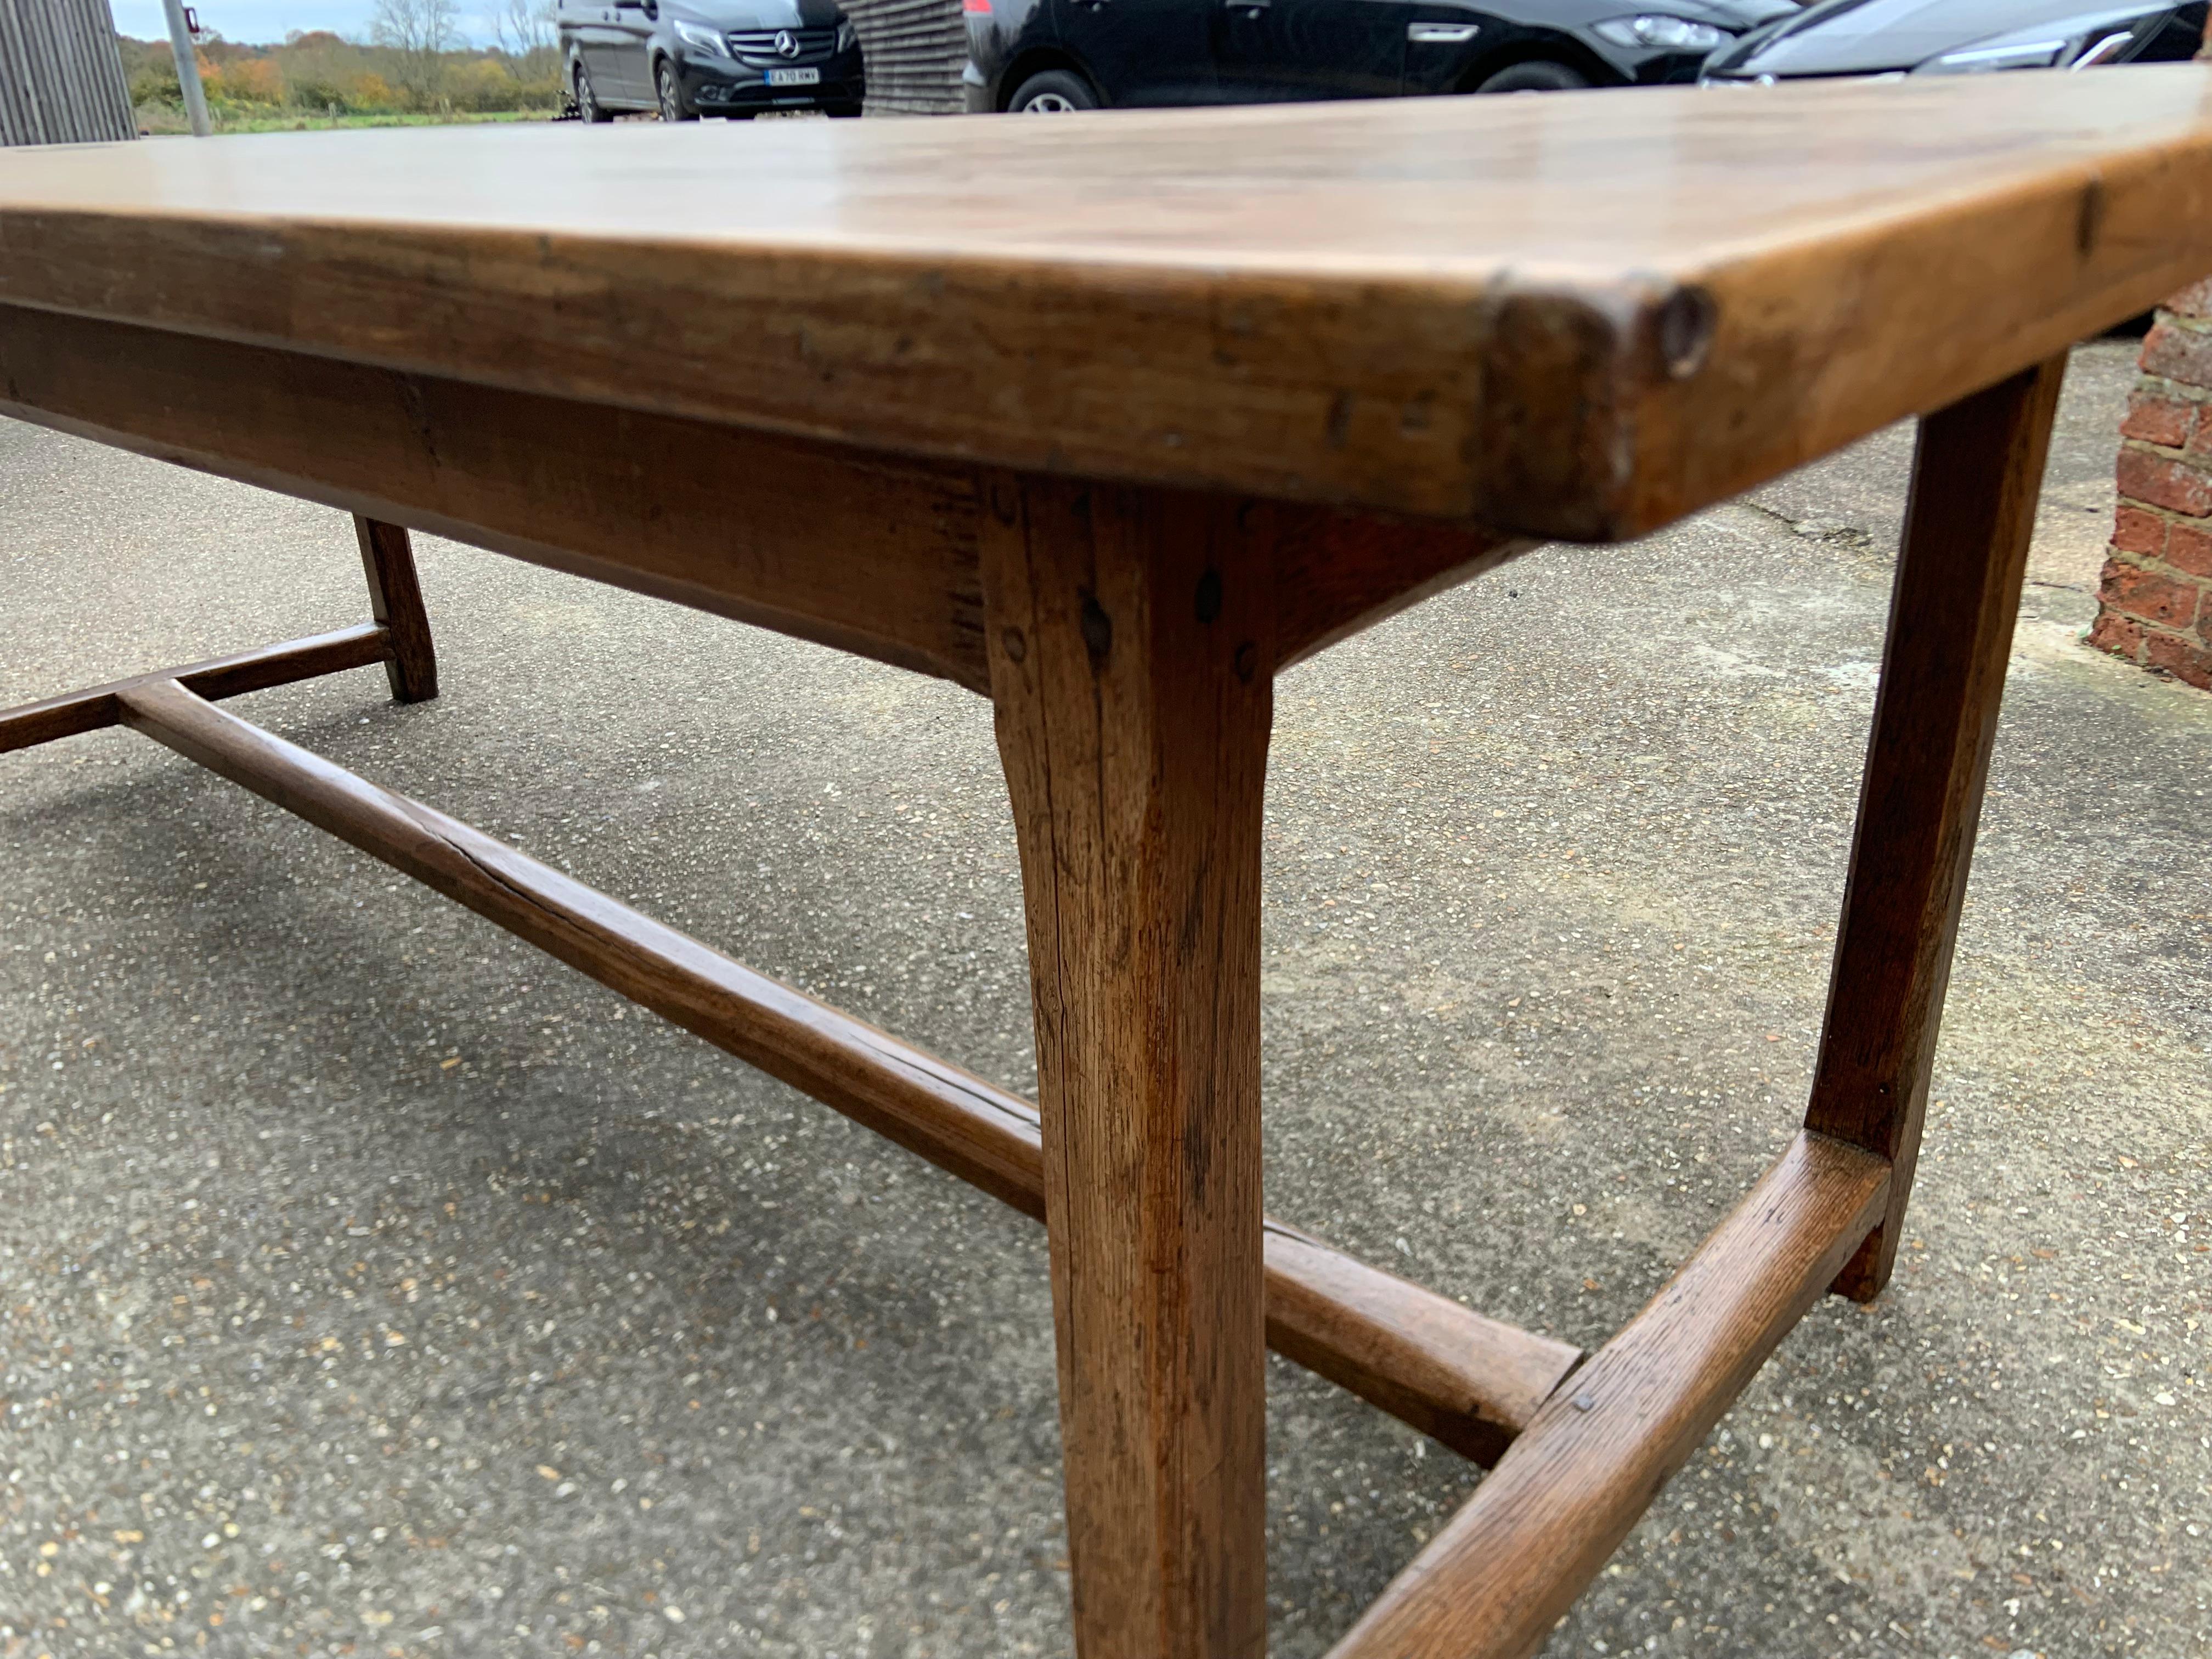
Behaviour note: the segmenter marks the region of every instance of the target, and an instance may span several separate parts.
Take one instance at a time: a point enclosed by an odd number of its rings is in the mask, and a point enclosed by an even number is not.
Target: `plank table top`
[[[1992,383],[2137,310],[2212,267],[2212,66],[2185,64],[2093,73],[1127,112],[1057,119],[425,129],[17,150],[0,172],[0,301],[555,396],[957,461],[1410,514],[1519,534],[1608,540],[1643,533],[1896,420]]]

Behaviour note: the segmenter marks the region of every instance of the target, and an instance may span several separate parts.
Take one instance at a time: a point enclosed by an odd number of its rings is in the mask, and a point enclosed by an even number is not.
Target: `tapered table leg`
[[[386,627],[393,653],[386,665],[393,700],[404,703],[430,700],[438,695],[437,672],[433,641],[408,532],[404,526],[356,514],[354,521],[370,595],[373,617]]]
[[[1831,986],[1807,1126],[1887,1157],[1894,1165],[1885,1218],[1836,1279],[1837,1291],[1869,1301],[1888,1282],[1912,1178],[1931,1067],[2064,359],[2059,356],[1926,417],[1921,428]]]
[[[1018,825],[1031,960],[1077,1647],[1083,1659],[1260,1659],[1265,1650],[1264,1362],[1259,1076],[1259,892],[1261,803],[1270,721],[1273,601],[1265,509],[1160,493],[1006,478],[995,482],[983,556],[989,659],[999,740]]]

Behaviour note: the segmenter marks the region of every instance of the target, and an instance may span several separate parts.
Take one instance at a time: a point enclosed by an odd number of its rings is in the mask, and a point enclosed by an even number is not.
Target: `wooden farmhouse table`
[[[1085,1659],[1228,1659],[1264,1651],[1263,1375],[1269,1345],[1493,1470],[1341,1642],[1341,1659],[1527,1655],[1821,1291],[1874,1297],[1896,1249],[2064,352],[2212,269],[2212,70],[2182,66],[1732,91],[1661,90],[1006,119],[372,132],[11,151],[0,170],[0,412],[329,504],[356,515],[374,619],[337,633],[155,673],[0,714],[0,750],[121,723],[235,781],[1036,1218],[1048,1228],[1077,1648]],[[1260,1091],[1261,812],[1275,674],[1376,621],[1551,539],[1636,538],[1909,415],[1921,431],[1826,1016],[1805,1125],[1741,1204],[1618,1336],[1589,1355],[1393,1278],[1262,1215]],[[950,679],[991,699],[1023,863],[1042,1098],[1035,1107],[218,709],[228,695],[380,661],[403,701],[434,696],[436,671],[408,531],[427,531]]]

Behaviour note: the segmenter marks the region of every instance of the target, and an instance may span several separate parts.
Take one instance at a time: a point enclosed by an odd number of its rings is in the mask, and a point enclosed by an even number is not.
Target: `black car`
[[[970,46],[963,93],[969,110],[1048,113],[1097,107],[1543,90],[1692,81],[1706,57],[1749,29],[1798,9],[1792,0],[1664,0],[1644,11],[1615,0],[963,0]]]
[[[561,0],[555,13],[567,85],[584,120],[604,123],[623,110],[657,111],[664,120],[690,120],[702,114],[742,119],[775,110],[819,110],[840,118],[860,115],[865,88],[862,58],[854,29],[834,0],[604,0],[603,4]]]
[[[1703,76],[1708,84],[1765,83],[1789,78],[1982,73],[2028,68],[2086,68],[2105,64],[2178,61],[2191,58],[2200,46],[2207,15],[2206,0],[2126,0],[2101,5],[2082,0],[1822,0],[1796,15],[1778,21],[1716,52]]]

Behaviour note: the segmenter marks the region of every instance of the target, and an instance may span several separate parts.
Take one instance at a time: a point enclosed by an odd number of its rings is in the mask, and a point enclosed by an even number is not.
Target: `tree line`
[[[507,0],[491,20],[495,44],[480,47],[466,44],[454,0],[378,0],[368,41],[352,41],[328,31],[294,32],[280,45],[246,45],[211,36],[195,49],[208,103],[219,121],[292,112],[308,117],[552,111],[562,99],[561,70],[549,0]],[[174,112],[182,104],[170,43],[118,38],[133,105],[144,114]]]

